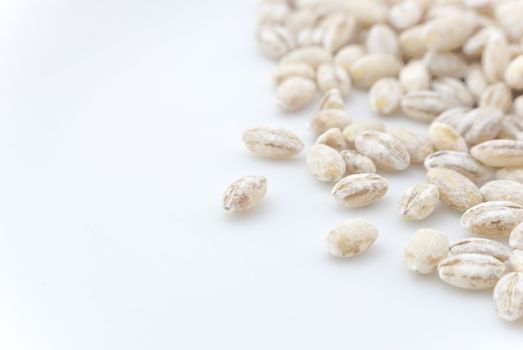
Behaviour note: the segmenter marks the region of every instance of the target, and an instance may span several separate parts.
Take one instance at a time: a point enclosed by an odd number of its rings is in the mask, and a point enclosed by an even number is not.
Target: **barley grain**
[[[500,243],[493,240],[482,238],[468,238],[460,240],[450,246],[449,249],[450,254],[454,255],[465,254],[481,254],[491,256],[495,258],[504,263],[508,262],[510,258],[510,252],[506,246]]]
[[[383,78],[374,83],[369,92],[369,97],[371,108],[376,112],[385,115],[391,114],[398,110],[403,92],[403,90],[399,82],[396,78]]]
[[[256,205],[265,194],[267,190],[267,181],[265,177],[261,176],[245,176],[233,182],[226,190],[223,197],[223,206],[225,210],[230,211],[242,212],[250,209]]]
[[[510,201],[521,204],[523,205],[523,184],[516,181],[510,180],[494,180],[486,183],[480,189],[485,201]]]
[[[316,144],[310,148],[307,154],[307,166],[310,173],[319,180],[325,182],[338,181],[343,175],[346,169],[345,162],[339,153],[334,149],[326,145],[320,144]]]
[[[494,167],[523,167],[523,141],[513,140],[491,140],[479,144],[473,147],[470,151],[473,157],[486,165]]]
[[[356,151],[352,150],[344,150],[340,152],[340,154],[344,160],[346,165],[346,172],[349,174],[374,173],[376,172],[376,168],[373,161],[369,158],[363,155]]]
[[[310,128],[315,134],[319,136],[326,131],[331,128],[336,128],[343,129],[352,122],[351,121],[347,114],[343,110],[337,109],[324,109],[316,113],[312,118],[310,122]]]
[[[401,198],[398,207],[399,215],[409,220],[421,220],[429,216],[435,209],[439,202],[439,190],[437,186],[430,184],[419,184],[408,189]]]
[[[478,235],[496,237],[507,237],[518,223],[523,222],[523,206],[515,202],[503,201],[489,201],[473,206],[464,213],[461,219],[461,225],[473,233]]]
[[[292,112],[302,109],[310,103],[314,97],[316,89],[315,83],[311,80],[299,77],[291,77],[282,82],[277,89],[277,97],[278,105],[282,110]]]
[[[438,270],[440,279],[449,284],[456,287],[466,289],[484,289],[494,287],[498,280],[508,272],[507,267],[499,260],[490,256],[481,254],[462,254],[458,255],[450,255],[438,264]]]
[[[420,164],[424,162],[425,158],[434,152],[433,147],[428,136],[418,133],[409,129],[403,128],[394,128],[388,130],[388,133],[398,139],[408,151],[412,164]]]
[[[401,62],[394,56],[383,54],[368,54],[358,59],[351,65],[350,74],[355,85],[361,88],[368,89],[377,81],[381,78],[397,76],[402,66]]]
[[[520,319],[523,315],[523,273],[519,272],[511,272],[502,277],[498,282],[495,287],[493,295],[494,303],[495,301],[498,316],[504,320],[513,321]]]
[[[480,203],[483,201],[481,193],[475,184],[470,179],[451,169],[439,168],[433,168],[427,171],[426,178],[428,182],[437,186],[439,190],[441,201],[453,210],[464,211],[471,207]]]
[[[347,148],[347,143],[344,136],[339,128],[330,128],[318,137],[316,141],[317,144],[324,144],[339,151],[343,150],[343,149]]]
[[[429,132],[429,138],[432,144],[437,151],[441,151],[446,150],[454,151],[467,152],[468,148],[466,142],[456,130],[447,124],[434,122],[430,125]]]
[[[332,191],[332,194],[334,198],[345,206],[351,208],[357,208],[369,205],[373,203],[385,195],[388,189],[388,184],[385,178],[376,174],[363,173],[350,175],[340,180],[334,187]]]
[[[407,150],[399,140],[392,136],[386,133],[378,131],[365,131],[358,135],[355,140],[355,147],[359,152],[368,157],[374,162],[378,169],[389,170],[402,170],[408,167],[410,163],[410,156]]]
[[[302,151],[304,146],[300,138],[293,133],[284,129],[271,127],[266,127],[262,126],[249,129],[243,133],[242,139],[247,148],[256,155],[261,157],[277,159],[284,159],[295,156]]]
[[[343,258],[355,256],[365,251],[374,243],[378,236],[378,231],[372,224],[360,219],[350,219],[336,226],[328,235],[326,239],[326,244],[328,252],[334,256]]]

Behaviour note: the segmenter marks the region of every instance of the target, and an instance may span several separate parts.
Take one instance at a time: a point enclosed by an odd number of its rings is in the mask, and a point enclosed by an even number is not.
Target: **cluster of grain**
[[[450,245],[446,236],[433,229],[421,229],[411,237],[403,253],[408,269],[421,273],[437,272],[442,281],[456,287],[470,289],[494,288],[494,299],[499,316],[510,321],[523,317],[523,0],[263,0],[261,4],[256,38],[259,49],[267,57],[278,63],[273,76],[276,103],[285,113],[299,111],[314,103],[316,96],[320,97],[316,112],[311,115],[308,124],[317,141],[308,146],[291,131],[276,127],[256,126],[244,132],[243,138],[246,148],[257,156],[281,160],[297,156],[306,148],[305,166],[313,177],[322,182],[333,182],[332,197],[348,209],[372,205],[386,194],[389,187],[387,172],[400,172],[411,166],[425,166],[426,177],[411,186],[398,201],[398,216],[408,220],[423,220],[432,214],[441,203],[460,213],[462,226],[478,237],[464,239]],[[378,237],[377,228],[361,219],[351,219],[336,226],[327,236],[327,250],[336,257],[350,257],[365,251]],[[246,176],[233,183],[223,197],[226,210],[242,211],[252,208],[266,192],[267,180],[260,176]],[[353,88],[368,90],[369,111],[382,117],[356,118],[346,111]],[[408,120],[427,125],[426,134],[407,128],[387,128],[386,122],[390,115],[402,115]],[[485,237],[509,238],[508,246]]]

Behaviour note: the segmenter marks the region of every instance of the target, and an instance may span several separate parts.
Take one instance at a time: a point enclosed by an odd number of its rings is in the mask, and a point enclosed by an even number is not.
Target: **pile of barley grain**
[[[425,183],[416,184],[399,199],[398,214],[406,220],[423,220],[433,212],[440,201],[452,209],[463,212],[461,225],[474,234],[485,237],[509,238],[509,247],[488,238],[467,238],[450,245],[446,236],[432,229],[418,230],[410,239],[404,251],[404,259],[408,268],[419,273],[431,273],[437,270],[441,280],[456,287],[468,289],[494,288],[494,299],[499,317],[514,321],[523,315],[523,0],[266,0],[261,3],[257,36],[258,48],[267,57],[279,61],[274,77],[277,101],[282,110],[290,112],[300,110],[312,102],[317,92],[322,95],[319,110],[310,120],[310,127],[317,137],[317,142],[307,150],[306,164],[311,175],[323,182],[335,182],[332,192],[333,198],[349,208],[371,205],[388,191],[388,181],[375,171],[401,171],[413,164],[423,164],[427,170]],[[258,126],[244,132],[243,140],[248,150],[261,157],[283,159],[295,156],[305,148],[303,142],[292,132],[276,127]],[[379,237],[376,227],[362,220],[356,219],[340,223],[327,236],[327,250],[336,257],[350,257],[365,251]],[[386,115],[401,113],[409,118],[429,124],[427,136],[405,128],[387,129],[382,121],[370,119],[353,123],[343,109],[353,86],[369,91],[370,107],[379,114]],[[226,210],[241,211],[252,208],[266,193],[267,181],[264,176],[245,176],[231,184],[224,195],[224,206]]]

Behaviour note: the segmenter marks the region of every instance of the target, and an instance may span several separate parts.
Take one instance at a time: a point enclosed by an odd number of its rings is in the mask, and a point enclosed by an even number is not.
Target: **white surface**
[[[281,115],[275,107],[270,76],[274,65],[259,56],[253,40],[255,9],[254,1],[120,1],[10,0],[0,6],[0,348],[8,350],[221,349],[456,349],[460,346],[479,349],[522,349],[523,323],[510,324],[497,319],[489,292],[464,292],[445,285],[434,276],[424,277],[408,272],[402,264],[402,249],[410,234],[420,227],[440,228],[453,240],[466,236],[458,224],[459,214],[442,209],[422,223],[403,223],[394,213],[399,193],[423,177],[421,168],[399,174],[387,174],[392,189],[378,204],[358,211],[341,208],[329,195],[331,185],[316,182],[304,169],[304,155],[287,163],[256,159],[245,151],[239,137],[241,130],[260,123],[289,127],[311,143],[312,139],[304,124],[317,106],[297,115]],[[377,242],[366,254],[346,262],[329,257],[323,246],[326,233],[340,220],[359,216],[375,223],[381,232]],[[221,193],[232,180],[244,174],[263,174],[269,178],[269,193],[259,208],[244,216],[226,215],[221,208]],[[369,116],[366,100],[354,94],[349,101],[348,110],[355,120]],[[409,124],[403,118],[395,118],[390,124]]]

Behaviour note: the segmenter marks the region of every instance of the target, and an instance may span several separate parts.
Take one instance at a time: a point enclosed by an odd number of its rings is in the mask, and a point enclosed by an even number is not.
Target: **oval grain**
[[[517,224],[523,221],[523,206],[517,203],[506,201],[489,201],[473,206],[464,213],[461,219],[461,225],[472,233],[483,236],[498,237],[507,237]]]
[[[447,237],[438,231],[430,229],[420,229],[410,238],[404,250],[404,260],[408,269],[419,273],[426,274],[434,272],[440,262],[448,256],[449,243]]]
[[[378,231],[372,224],[360,219],[351,219],[337,225],[328,235],[326,239],[326,245],[329,253],[334,256],[344,258],[351,257],[360,254],[369,248],[374,243],[378,236]]]
[[[410,156],[407,150],[399,140],[388,134],[378,131],[365,131],[357,136],[355,140],[355,146],[358,151],[372,160],[379,169],[390,170],[402,170],[408,167],[410,163]]]
[[[325,182],[336,181],[340,179],[345,172],[345,163],[342,157],[336,150],[328,146],[321,144],[316,144],[310,148],[307,154],[307,167],[310,173],[319,180]]]
[[[261,176],[245,176],[235,181],[228,187],[223,196],[223,208],[228,211],[244,212],[255,206],[266,193],[267,189],[267,181],[265,177]]]
[[[381,198],[388,191],[388,184],[385,178],[376,174],[353,174],[342,179],[333,187],[332,194],[334,198],[345,206],[351,208],[357,208],[369,205]]]
[[[346,172],[349,174],[374,173],[376,172],[376,168],[373,161],[369,158],[363,155],[356,151],[352,150],[344,150],[340,152],[340,154],[344,160],[346,165]]]
[[[316,90],[316,85],[312,80],[296,76],[294,76],[283,81],[278,87],[276,92],[278,105],[282,110],[292,112],[302,109],[310,103],[314,97]]]
[[[429,216],[436,208],[439,202],[439,190],[437,186],[432,184],[417,184],[406,191],[400,200],[398,207],[399,215],[408,220],[421,220]]]
[[[491,140],[479,144],[473,147],[470,152],[471,152],[472,156],[484,164],[493,167],[523,167],[523,141],[513,140]]]
[[[428,136],[419,133],[405,128],[393,128],[388,130],[388,133],[398,139],[405,147],[409,153],[412,164],[419,164],[423,163],[426,157],[434,152],[434,149],[432,145]]]
[[[334,128],[338,128],[342,130],[351,123],[351,120],[347,114],[343,110],[337,109],[325,109],[317,112],[312,118],[309,125],[315,134],[319,136],[320,135],[329,129]]]
[[[356,60],[350,67],[350,74],[355,86],[366,89],[370,88],[375,82],[382,78],[389,77],[394,77],[398,75],[402,65],[400,61],[395,57],[390,55],[377,53],[379,54],[368,54]]]
[[[424,165],[427,170],[434,168],[444,168],[453,170],[467,177],[476,183],[483,183],[489,180],[493,177],[493,170],[490,168],[485,166],[479,162],[468,153],[464,152],[448,151],[438,151],[427,156],[424,162]]]
[[[401,107],[404,113],[409,117],[415,120],[426,122],[430,122],[442,113],[452,108],[460,106],[459,102],[451,96],[444,93],[426,90],[428,91],[420,91],[408,93],[404,95],[401,101]]]
[[[508,180],[494,180],[484,184],[480,189],[485,201],[510,201],[521,204],[523,205],[523,184],[516,181]]]
[[[511,272],[502,277],[495,286],[493,297],[495,303],[498,316],[503,319],[509,321],[515,321],[523,317],[523,272]]]
[[[450,208],[460,211],[464,211],[473,206],[482,202],[482,197],[481,193],[475,184],[470,179],[451,169],[439,168],[432,168],[427,172],[426,177],[428,182],[437,186],[439,190],[441,200]]]
[[[393,113],[399,109],[401,99],[403,94],[403,90],[399,82],[396,78],[382,78],[373,85],[369,92],[369,100],[371,107],[374,111],[383,115],[388,115]]]
[[[328,146],[338,151],[344,150],[347,146],[347,143],[344,136],[339,128],[330,128],[318,137],[315,144],[323,144]]]
[[[304,145],[300,138],[293,133],[287,130],[279,128],[261,126],[246,130],[243,134],[242,139],[247,148],[256,155],[262,157],[276,159],[286,159],[297,155],[303,150]]]
[[[453,127],[444,123],[433,122],[430,126],[429,131],[429,138],[432,144],[437,151],[442,151],[447,150],[454,151],[467,152],[468,148],[467,144],[465,140]]]
[[[506,246],[496,241],[484,238],[475,238],[468,238],[460,240],[456,242],[450,246],[449,251],[452,255],[467,254],[481,254],[491,256],[505,263],[510,259],[510,252]]]
[[[459,288],[475,290],[480,289],[485,289],[494,287],[498,280],[508,272],[506,265],[497,259],[487,255],[479,254],[462,254],[458,255],[450,255],[438,264],[438,271],[440,279],[451,285]]]

